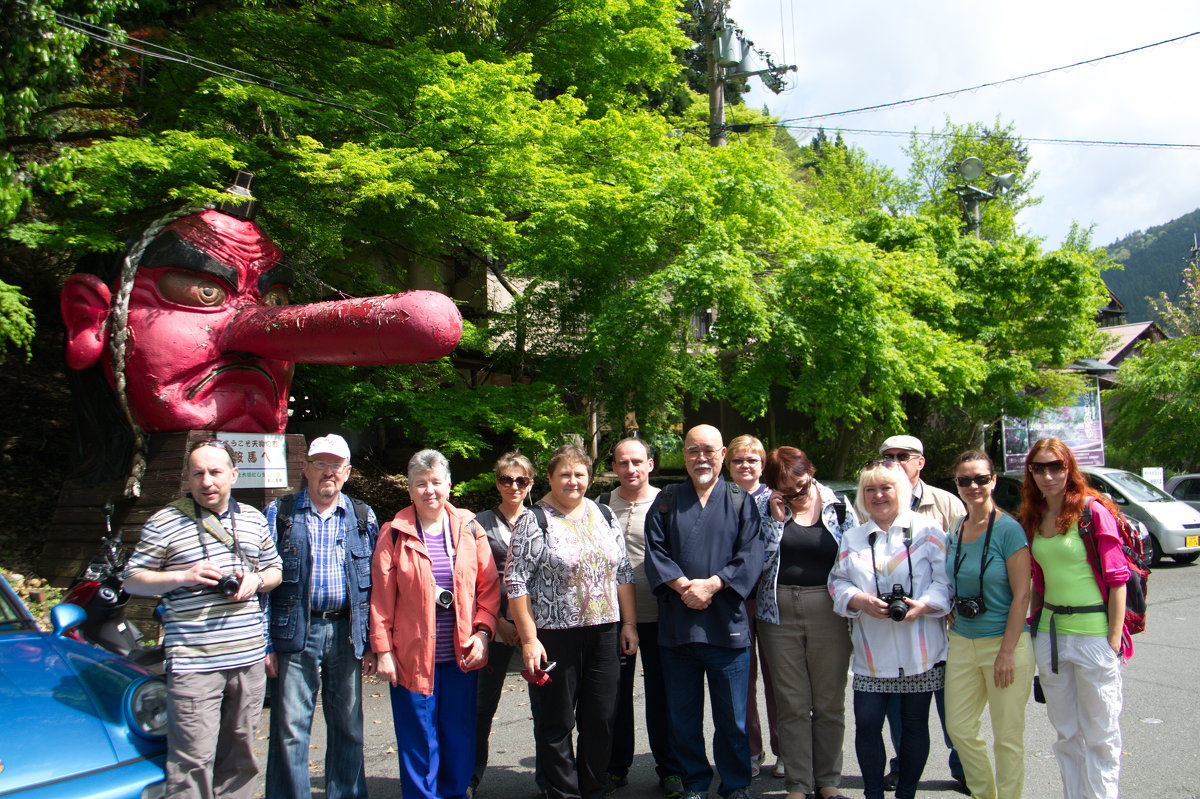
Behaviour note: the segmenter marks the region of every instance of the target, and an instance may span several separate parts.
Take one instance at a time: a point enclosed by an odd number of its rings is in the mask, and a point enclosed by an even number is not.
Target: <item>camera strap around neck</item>
[[[989,517],[980,558],[980,569],[979,573],[980,595],[983,590],[983,578],[984,572],[990,559],[989,555],[990,543],[993,527],[997,512],[994,506]],[[958,595],[958,574],[962,563],[965,559],[964,542],[962,536],[967,517],[962,518],[957,531],[958,545],[955,556],[953,579],[955,595]]]
[[[206,533],[221,543],[237,556],[239,552],[236,536],[236,519],[234,514],[230,513],[231,525],[234,531],[232,535],[226,531],[216,515],[211,513],[206,515],[196,501],[188,496],[168,504],[188,518],[194,521],[199,533]]]

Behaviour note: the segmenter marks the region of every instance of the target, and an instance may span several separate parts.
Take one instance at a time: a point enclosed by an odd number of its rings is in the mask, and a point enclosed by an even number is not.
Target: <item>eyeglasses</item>
[[[954,479],[958,487],[967,487],[973,484],[979,487],[986,485],[993,479],[994,475],[990,474],[982,474],[971,476],[958,476]]]
[[[1046,473],[1057,474],[1063,473],[1068,469],[1063,459],[1046,462],[1032,462],[1028,464],[1029,471],[1035,475],[1042,475]]]
[[[518,489],[523,490],[529,487],[533,482],[531,478],[527,476],[498,475],[496,479],[497,484],[504,487],[511,487],[515,485]]]
[[[733,465],[757,465],[761,463],[761,459],[757,457],[736,457],[730,460]]]
[[[343,462],[332,462],[321,460],[311,460],[308,462],[318,470],[323,472],[328,471],[332,471],[337,472],[349,467],[349,463]]]
[[[691,460],[706,459],[712,459],[717,458],[721,450],[711,448],[700,449],[688,447],[685,451],[685,457]]]
[[[898,468],[899,466],[896,460],[895,460],[890,457],[886,457],[881,459],[876,459],[868,461],[862,467],[864,470],[878,467],[889,468]]]
[[[906,462],[915,457],[920,457],[916,453],[904,452],[899,453],[885,453],[880,457],[885,461],[894,461],[902,463]]]
[[[807,494],[812,483],[812,479],[811,478],[795,491],[790,493],[777,492],[781,498],[788,502],[794,501],[799,498]]]

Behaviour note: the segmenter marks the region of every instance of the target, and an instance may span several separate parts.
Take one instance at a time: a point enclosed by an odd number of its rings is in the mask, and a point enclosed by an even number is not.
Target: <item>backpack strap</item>
[[[610,507],[604,503],[596,503],[602,515],[610,525],[613,523],[614,519],[613,513]]]
[[[839,529],[845,526],[846,510],[846,502],[839,496],[833,504],[839,528]]]
[[[361,500],[348,496],[347,498],[350,500],[356,517],[359,533],[362,538],[369,540],[368,533],[368,506]]]
[[[732,503],[735,515],[740,515],[746,496],[746,492],[737,485],[731,481],[726,481],[727,488],[729,497]]]
[[[608,505],[611,499],[611,492],[602,492],[596,499],[597,504],[602,505]]]

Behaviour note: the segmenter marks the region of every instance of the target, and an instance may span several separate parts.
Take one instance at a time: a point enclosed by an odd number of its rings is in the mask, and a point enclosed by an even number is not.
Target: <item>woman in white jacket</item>
[[[947,640],[943,618],[950,609],[950,592],[945,570],[947,538],[936,522],[910,510],[911,485],[903,470],[893,461],[871,461],[859,475],[856,508],[867,521],[844,534],[829,582],[835,612],[852,619],[855,749],[863,776],[865,799],[883,799],[886,758],[882,730],[888,701],[893,694],[900,696],[902,727],[896,799],[913,799],[929,753],[928,710],[934,691],[943,685]]]

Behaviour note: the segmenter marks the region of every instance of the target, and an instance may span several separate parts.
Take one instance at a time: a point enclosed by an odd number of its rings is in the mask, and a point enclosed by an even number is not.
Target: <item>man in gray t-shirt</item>
[[[659,490],[649,484],[649,475],[655,464],[648,444],[642,439],[626,438],[613,448],[612,465],[620,481],[617,490],[599,498],[611,507],[626,541],[627,557],[634,570],[639,644],[642,655],[647,735],[655,761],[660,790],[669,799],[681,796],[683,789],[680,771],[670,750],[664,680],[658,645],[658,616],[657,601],[650,589],[645,572],[645,519]],[[612,752],[608,768],[607,785],[610,792],[626,784],[634,752],[633,688],[637,657],[636,653],[620,657],[621,666],[617,713],[614,724]]]

